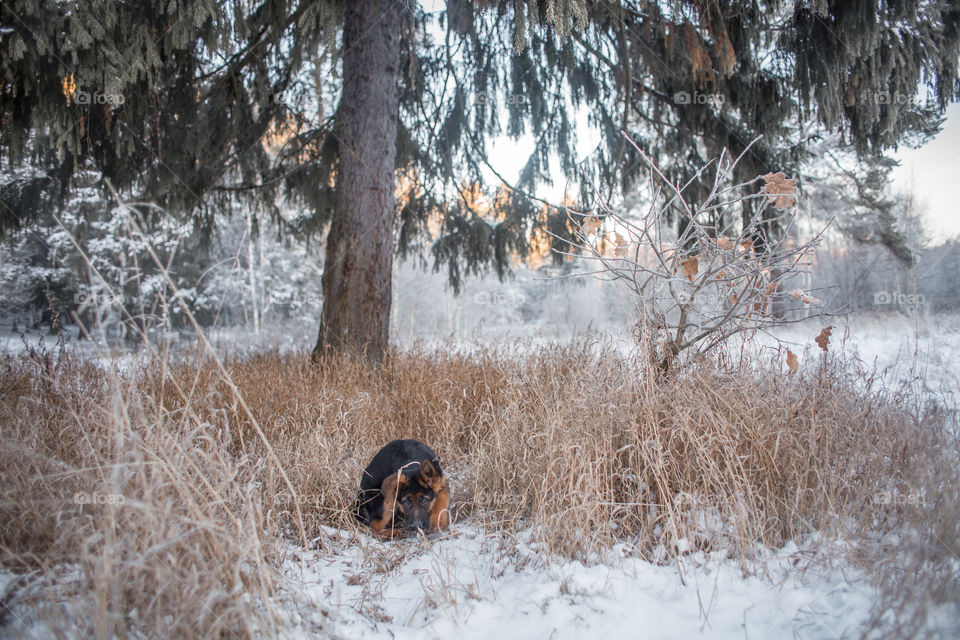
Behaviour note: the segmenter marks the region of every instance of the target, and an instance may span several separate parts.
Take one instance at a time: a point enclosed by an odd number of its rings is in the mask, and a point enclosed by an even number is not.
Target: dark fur
[[[427,445],[415,440],[408,439],[392,441],[382,448],[373,458],[363,473],[356,508],[356,517],[384,537],[394,537],[419,531],[435,531],[447,528],[449,521],[449,489],[436,455]]]

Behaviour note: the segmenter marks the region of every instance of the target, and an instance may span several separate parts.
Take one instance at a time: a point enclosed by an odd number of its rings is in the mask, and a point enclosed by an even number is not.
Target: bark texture
[[[346,350],[362,354],[376,362],[382,361],[388,345],[392,284],[391,278],[394,243],[394,176],[399,105],[398,78],[402,10],[405,3],[401,0],[365,0],[348,4],[344,24],[343,53],[343,88],[336,129],[340,150],[337,178],[338,187],[336,205],[326,246],[326,260],[322,282],[324,301],[315,358],[331,349]]]

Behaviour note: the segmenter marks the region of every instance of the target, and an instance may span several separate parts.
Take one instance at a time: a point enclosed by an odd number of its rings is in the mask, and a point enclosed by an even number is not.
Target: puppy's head
[[[381,492],[384,497],[384,508],[388,511],[393,507],[393,517],[394,527],[403,528],[410,532],[425,531],[431,527],[430,517],[443,484],[443,479],[429,460],[423,460],[416,475],[412,479],[399,472],[388,476],[381,485]]]

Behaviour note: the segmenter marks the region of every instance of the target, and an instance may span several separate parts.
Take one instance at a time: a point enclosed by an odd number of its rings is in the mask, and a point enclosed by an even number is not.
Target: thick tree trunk
[[[361,354],[376,362],[382,361],[388,344],[395,207],[394,192],[395,145],[399,110],[398,73],[402,0],[365,0],[348,3],[345,16],[343,46],[343,88],[336,129],[340,150],[337,178],[337,201],[326,246],[326,259],[322,282],[324,299],[320,328],[314,358],[331,349],[342,349]]]

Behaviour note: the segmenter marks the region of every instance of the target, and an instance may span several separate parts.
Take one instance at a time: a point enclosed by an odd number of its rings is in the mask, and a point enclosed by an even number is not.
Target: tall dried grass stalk
[[[305,536],[324,545],[324,526],[355,528],[351,510],[361,470],[380,446],[397,437],[423,439],[439,453],[451,479],[457,516],[502,532],[531,529],[545,551],[589,559],[618,542],[628,542],[640,556],[663,563],[692,550],[724,550],[747,564],[759,545],[773,547],[817,531],[865,541],[915,531],[917,550],[957,558],[956,418],[874,387],[868,377],[826,360],[819,369],[786,376],[771,366],[728,365],[718,358],[656,382],[632,359],[607,346],[583,341],[511,356],[498,349],[396,352],[378,369],[350,357],[328,358],[315,367],[306,354],[211,358],[201,352],[182,359],[158,357],[142,368],[118,374],[105,364],[35,351],[2,360],[0,550],[4,567],[20,572],[76,567],[74,586],[65,588],[100,637],[137,629],[190,637],[267,633],[284,618],[277,608],[276,542]],[[938,590],[940,600],[960,594],[955,573]],[[77,496],[123,496],[118,500],[79,504]],[[887,575],[901,575],[910,562],[887,566]]]

